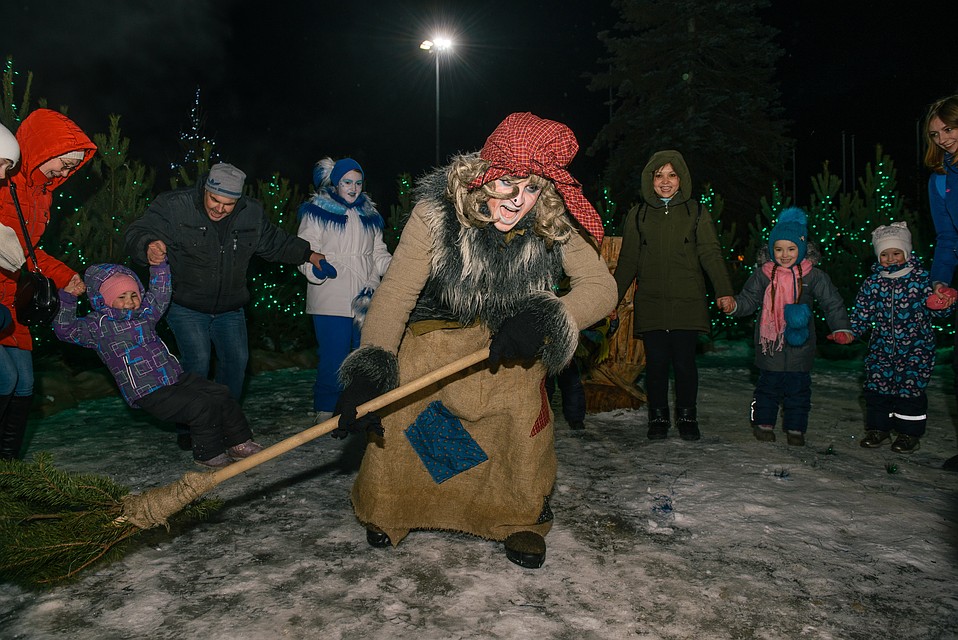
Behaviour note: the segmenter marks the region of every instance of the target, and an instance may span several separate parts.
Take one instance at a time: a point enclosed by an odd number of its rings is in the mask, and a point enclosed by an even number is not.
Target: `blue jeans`
[[[350,352],[359,346],[360,332],[351,317],[319,315],[312,315],[313,323],[318,346],[317,350],[318,358],[316,380],[314,386],[314,411],[334,411],[337,401],[342,389],[338,380],[338,372],[344,360]]]
[[[33,394],[34,380],[34,373],[32,359],[32,352],[14,347],[5,346],[0,349],[0,395],[29,396]]]
[[[215,314],[198,312],[174,303],[172,303],[167,315],[167,321],[174,334],[180,354],[180,361],[186,371],[206,379],[209,374],[211,355],[211,344],[215,349],[217,361],[215,381],[226,386],[237,403],[241,400],[249,352],[246,321],[243,309]]]

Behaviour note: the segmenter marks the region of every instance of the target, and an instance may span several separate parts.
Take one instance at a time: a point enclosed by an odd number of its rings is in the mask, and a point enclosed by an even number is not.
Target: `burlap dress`
[[[493,374],[485,361],[381,412],[386,437],[371,437],[351,493],[357,518],[365,525],[381,528],[396,545],[413,529],[431,529],[461,532],[500,541],[516,531],[533,531],[545,536],[551,527],[552,515],[547,502],[556,478],[553,416],[544,392],[545,367],[540,361],[530,367],[502,366]],[[436,216],[426,215],[430,203],[419,203],[408,222],[386,275],[374,298],[363,329],[363,346],[376,346],[398,355],[400,385],[490,344],[490,333],[484,321],[465,327],[425,322],[406,322],[427,279],[441,277],[430,260]],[[616,303],[616,285],[604,262],[582,237],[575,236],[562,250],[562,265],[573,286],[557,306],[577,328],[586,327],[608,314]],[[438,482],[405,433],[436,400],[456,419],[487,458]],[[496,269],[494,263],[481,268]]]

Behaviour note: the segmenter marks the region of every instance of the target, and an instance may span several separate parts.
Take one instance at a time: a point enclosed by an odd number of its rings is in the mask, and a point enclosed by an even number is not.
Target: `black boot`
[[[7,460],[20,459],[20,451],[22,447],[28,417],[32,403],[32,396],[10,396],[6,413],[3,417],[2,423],[2,431],[0,431],[0,459]]]
[[[507,558],[512,562],[525,568],[539,568],[543,565],[546,554],[546,547],[544,539],[540,534],[528,531],[521,531],[509,535],[504,542]]]
[[[649,407],[649,427],[647,437],[653,440],[663,439],[667,438],[668,431],[671,425],[671,422],[668,407],[660,408],[653,408]]]
[[[689,441],[699,440],[701,436],[698,426],[697,417],[697,412],[695,407],[685,408],[680,407],[676,409],[676,424],[678,428],[681,439]]]
[[[389,536],[378,527],[374,525],[367,525],[367,543],[374,548],[386,548],[392,545]]]

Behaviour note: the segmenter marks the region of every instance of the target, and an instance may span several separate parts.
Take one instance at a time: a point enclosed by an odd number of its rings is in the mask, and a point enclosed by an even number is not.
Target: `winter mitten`
[[[338,273],[334,267],[328,263],[325,259],[320,259],[319,267],[313,266],[312,268],[314,276],[319,279],[324,279],[328,278],[333,279],[337,277]]]
[[[0,304],[0,331],[2,331],[8,327],[12,322],[12,315],[8,307],[4,305]]]
[[[786,305],[783,311],[786,327],[784,333],[784,338],[786,343],[791,346],[801,346],[808,340],[809,336],[808,322],[811,318],[811,312],[810,307],[804,304],[797,303]]]
[[[953,304],[958,297],[958,291],[949,287],[944,287],[939,290],[942,297],[940,299],[938,294],[933,292],[926,300],[926,306],[931,309],[935,310],[939,310],[947,308]]]
[[[839,331],[830,334],[826,336],[828,340],[832,341],[838,344],[845,345],[851,344],[854,340],[854,336],[847,332],[843,331]]]
[[[337,401],[334,413],[339,415],[339,426],[331,432],[332,437],[340,439],[347,437],[351,433],[375,433],[382,437],[384,433],[380,417],[374,413],[369,413],[357,419],[357,408],[380,395],[379,388],[372,380],[358,373],[348,385],[344,388]]]
[[[531,310],[524,310],[511,317],[506,319],[491,340],[489,362],[492,367],[496,367],[505,360],[514,360],[524,362],[530,362],[534,360],[544,344],[544,333],[536,316]]]

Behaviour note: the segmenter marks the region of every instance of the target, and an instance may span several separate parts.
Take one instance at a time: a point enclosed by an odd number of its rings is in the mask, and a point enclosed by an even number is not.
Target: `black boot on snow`
[[[697,412],[695,407],[687,408],[680,407],[676,409],[676,424],[678,428],[681,439],[689,441],[699,440],[701,436],[697,420]]]
[[[649,408],[649,427],[647,437],[652,440],[666,439],[671,423],[669,413],[669,408]]]
[[[507,558],[512,562],[525,568],[540,568],[544,563],[546,552],[545,540],[541,535],[528,531],[521,531],[509,535],[504,542]]]

